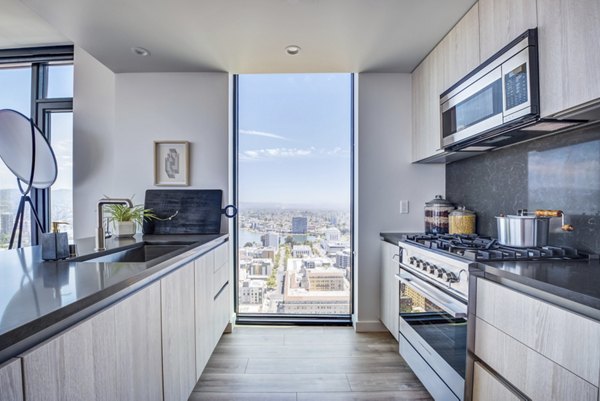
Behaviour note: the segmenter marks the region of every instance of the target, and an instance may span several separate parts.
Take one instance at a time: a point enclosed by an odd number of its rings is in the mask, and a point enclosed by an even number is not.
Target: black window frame
[[[6,67],[22,65],[27,65],[31,67],[30,117],[50,142],[50,122],[49,117],[51,112],[73,112],[73,97],[61,98],[47,98],[49,75],[49,66],[53,65],[66,64],[74,65],[74,45],[65,45],[63,46],[50,46],[8,49],[0,49],[0,67]],[[43,227],[43,231],[47,232],[50,226],[50,217],[51,203],[50,188],[45,189],[32,189],[31,197]],[[38,245],[40,240],[40,233],[34,219],[33,215],[30,210],[31,218],[31,246]]]

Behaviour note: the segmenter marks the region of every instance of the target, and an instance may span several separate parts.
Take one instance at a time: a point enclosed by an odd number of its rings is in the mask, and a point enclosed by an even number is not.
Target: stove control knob
[[[438,268],[436,265],[432,264],[430,264],[429,269],[429,273],[434,274]]]
[[[439,278],[443,278],[444,274],[446,274],[447,273],[445,269],[441,268],[438,268],[437,273],[437,277]]]
[[[427,262],[423,262],[422,266],[422,270],[425,271],[427,271],[429,266],[431,265]]]
[[[409,262],[412,266],[415,262],[416,258],[414,257],[410,257],[409,260]]]
[[[459,279],[454,272],[446,272],[444,275],[445,280],[450,283],[454,283],[459,281]]]

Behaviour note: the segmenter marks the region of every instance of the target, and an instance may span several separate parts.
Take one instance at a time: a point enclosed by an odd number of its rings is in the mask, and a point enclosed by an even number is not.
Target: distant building
[[[306,234],[307,232],[308,225],[308,221],[306,217],[293,217],[292,220],[292,233],[295,234]]]
[[[4,213],[0,214],[0,234],[11,234],[14,223],[14,218],[12,214],[10,213]]]
[[[260,251],[260,256],[258,257],[265,259],[269,259],[274,260],[275,254],[276,253],[275,249],[267,247],[266,248],[262,248]]]
[[[339,241],[340,239],[341,234],[339,229],[334,227],[330,227],[332,228],[328,228],[325,232],[325,238],[327,242]]]
[[[270,247],[277,248],[279,245],[279,234],[274,232],[269,232],[261,236],[262,245],[266,247]]]
[[[266,287],[266,282],[259,280],[245,280],[240,288],[240,303],[245,304],[262,304]]]
[[[351,256],[350,249],[345,249],[342,251],[338,251],[336,254],[336,267],[345,269],[350,267],[351,261]]]
[[[328,256],[335,257],[337,253],[346,249],[349,247],[349,243],[347,242],[333,241],[325,241],[323,245],[323,248]]]
[[[344,291],[345,281],[345,276],[344,272],[336,269],[314,269],[307,271],[308,285],[308,289],[311,291]]]
[[[292,257],[295,258],[299,258],[311,256],[312,252],[310,247],[305,245],[294,245],[292,249]]]

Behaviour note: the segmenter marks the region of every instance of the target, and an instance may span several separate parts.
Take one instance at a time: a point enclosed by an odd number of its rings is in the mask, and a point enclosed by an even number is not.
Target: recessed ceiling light
[[[146,49],[142,47],[132,47],[131,50],[135,55],[142,56],[149,56],[150,54],[150,52]]]
[[[296,55],[300,52],[301,48],[299,46],[295,45],[290,45],[286,47],[286,50],[287,54],[292,55]]]

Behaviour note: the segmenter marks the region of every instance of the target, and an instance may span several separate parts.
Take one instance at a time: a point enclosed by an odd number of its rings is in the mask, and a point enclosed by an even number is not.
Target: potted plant
[[[137,226],[142,224],[144,220],[153,220],[158,218],[151,209],[144,209],[143,205],[136,205],[132,207],[120,204],[111,204],[105,206],[113,223],[114,233],[116,237],[131,237],[135,235]]]

